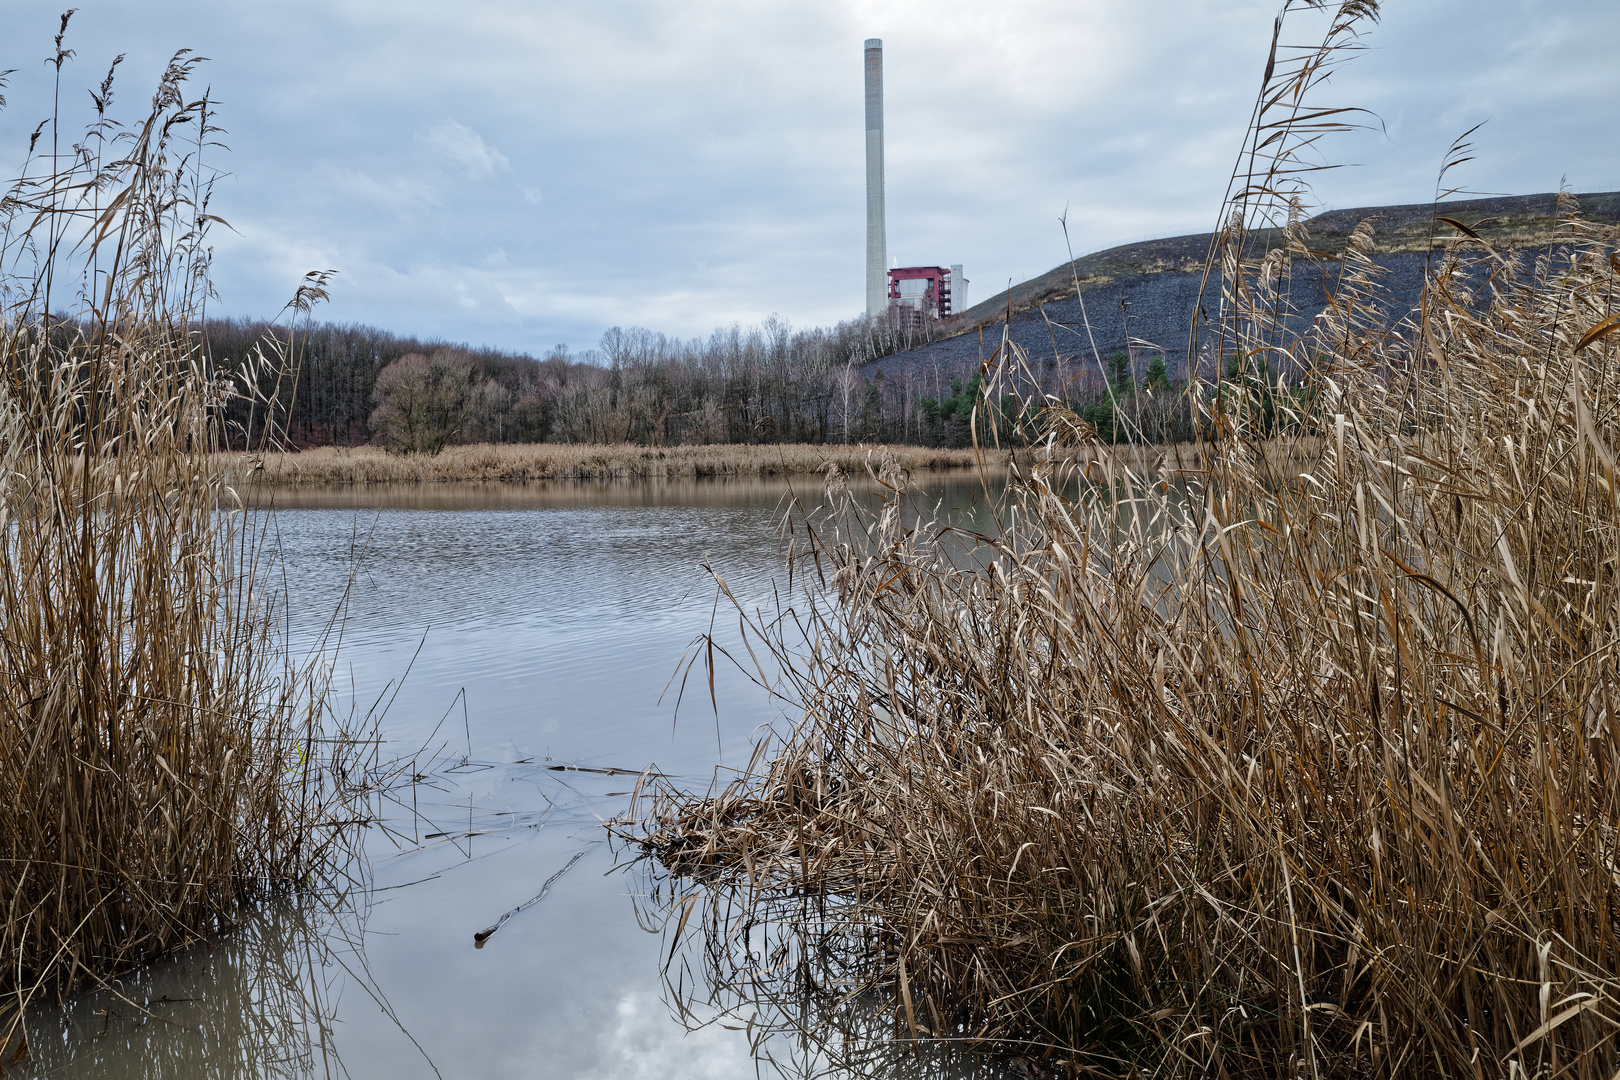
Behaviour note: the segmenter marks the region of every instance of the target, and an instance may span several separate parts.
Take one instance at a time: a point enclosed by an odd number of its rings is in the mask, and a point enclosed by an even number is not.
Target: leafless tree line
[[[908,326],[897,320],[856,318],[828,328],[799,329],[774,316],[758,326],[720,328],[706,338],[681,339],[639,328],[610,328],[596,348],[575,354],[562,344],[539,357],[402,336],[364,325],[318,324],[292,332],[258,320],[210,320],[203,335],[216,368],[256,383],[237,408],[241,440],[250,444],[258,438],[246,401],[277,401],[286,426],[276,437],[297,446],[394,442],[390,434],[403,424],[410,431],[401,448],[430,450],[449,442],[632,442],[652,445],[773,442],[832,442],[875,438],[927,442],[920,420],[921,389],[862,373],[863,364],[926,343],[933,328]],[[293,376],[267,365],[256,380],[250,359],[268,338],[291,354]],[[436,430],[422,435],[422,422]]]

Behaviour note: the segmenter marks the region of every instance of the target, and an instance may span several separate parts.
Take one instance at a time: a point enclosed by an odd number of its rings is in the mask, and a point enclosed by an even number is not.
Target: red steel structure
[[[933,266],[894,267],[888,271],[889,285],[889,305],[892,310],[898,309],[903,316],[920,320],[924,317],[936,319],[943,318],[953,313],[951,299],[951,272],[947,267]]]

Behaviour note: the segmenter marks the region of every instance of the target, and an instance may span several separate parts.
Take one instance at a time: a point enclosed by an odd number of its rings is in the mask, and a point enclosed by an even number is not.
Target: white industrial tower
[[[867,39],[864,46],[867,197],[866,306],[869,318],[883,314],[889,306],[887,272],[884,179],[882,45],[881,39]]]

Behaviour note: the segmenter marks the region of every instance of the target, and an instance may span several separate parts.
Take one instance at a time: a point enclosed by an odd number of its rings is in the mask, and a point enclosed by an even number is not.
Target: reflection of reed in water
[[[393,455],[372,447],[345,448],[325,447],[297,452],[232,455],[229,467],[239,480],[277,486],[320,484],[405,484],[464,481],[677,480],[695,478],[748,478],[820,475],[829,464],[858,475],[882,456],[894,457],[908,472],[924,473],[975,468],[981,457],[973,451],[906,446],[765,444],[761,445],[654,446],[540,443],[457,446],[438,454]],[[990,458],[1001,463],[1005,455],[991,452]]]
[[[881,929],[861,906],[824,893],[796,895],[738,884],[733,876],[674,877],[643,862],[644,887],[634,890],[638,923],[647,931],[665,936],[664,997],[676,1020],[693,1032],[718,1024],[742,1032],[763,1074],[806,1080],[821,1077],[947,1080],[1051,1075],[1051,1046],[1033,1043],[1021,1047],[996,1039],[999,1057],[970,1052],[986,1045],[969,1029],[917,1020],[917,1038],[912,1037],[907,1016],[916,1017],[915,1002],[879,958]],[[1114,1062],[1099,1059],[1089,1063],[1104,1067]]]
[[[460,481],[351,484],[306,484],[285,487],[259,486],[246,490],[254,505],[293,509],[534,510],[666,507],[758,507],[766,510],[787,505],[793,499],[816,501],[822,497],[823,482],[820,476],[743,477],[604,480],[547,480],[506,482]],[[976,470],[926,473],[915,486],[945,499],[972,500],[981,485]],[[874,479],[858,473],[850,482],[851,487],[879,499],[884,490]]]
[[[367,973],[358,947],[366,916],[365,907],[290,901],[266,903],[233,932],[194,946],[113,982],[113,989],[87,993],[67,1005],[31,1009],[27,1024],[32,1065],[39,1075],[91,1078],[291,1078],[346,1076],[348,1071],[339,1057],[333,1027],[337,998],[332,989],[345,973],[392,1016],[391,1008]]]

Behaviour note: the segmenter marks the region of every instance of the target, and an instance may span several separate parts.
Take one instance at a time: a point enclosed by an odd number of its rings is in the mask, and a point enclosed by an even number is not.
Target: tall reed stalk
[[[225,489],[213,450],[224,442],[219,422],[232,382],[206,366],[195,332],[208,288],[208,174],[200,162],[213,137],[210,102],[183,96],[194,61],[181,52],[167,68],[144,121],[126,130],[111,120],[112,75],[99,87],[96,122],[70,150],[49,131],[53,155],[38,154],[5,194],[0,229],[0,817],[0,1052],[8,1051],[22,1006],[39,993],[68,994],[124,967],[232,923],[245,896],[262,887],[295,884],[322,865],[340,831],[333,816],[345,804],[327,771],[334,758],[321,732],[325,697],[320,669],[300,670],[288,660],[272,630],[276,599],[261,574],[262,536]],[[58,37],[57,65],[70,56]]]
[[[1301,97],[1372,5],[1343,5],[1323,46],[1274,59],[1209,280],[1220,291],[1211,354],[1262,357],[1310,393],[1260,396],[1242,379],[1193,390],[1205,441],[1194,467],[1099,455],[1084,480],[1063,453],[1019,476],[975,564],[899,511],[903,493],[873,517],[847,502],[841,516],[796,534],[837,599],[800,612],[810,645],[763,632],[784,662],[803,722],[738,781],[704,799],[654,786],[640,839],[676,889],[674,932],[706,926],[708,986],[719,999],[819,1000],[810,1014],[848,1034],[881,1001],[888,1035],[1023,1052],[1060,1071],[1159,1076],[1614,1077],[1620,1063],[1620,529],[1615,452],[1620,443],[1620,232],[1587,226],[1566,200],[1560,242],[1523,264],[1444,224],[1420,308],[1409,315],[1385,305],[1365,225],[1337,267],[1313,257],[1286,178],[1325,115]],[[1299,272],[1337,277],[1332,304],[1307,330],[1289,330],[1288,282]],[[1088,442],[1085,424],[1048,402],[1053,444]],[[1250,250],[1256,215],[1281,213],[1285,247]]]

